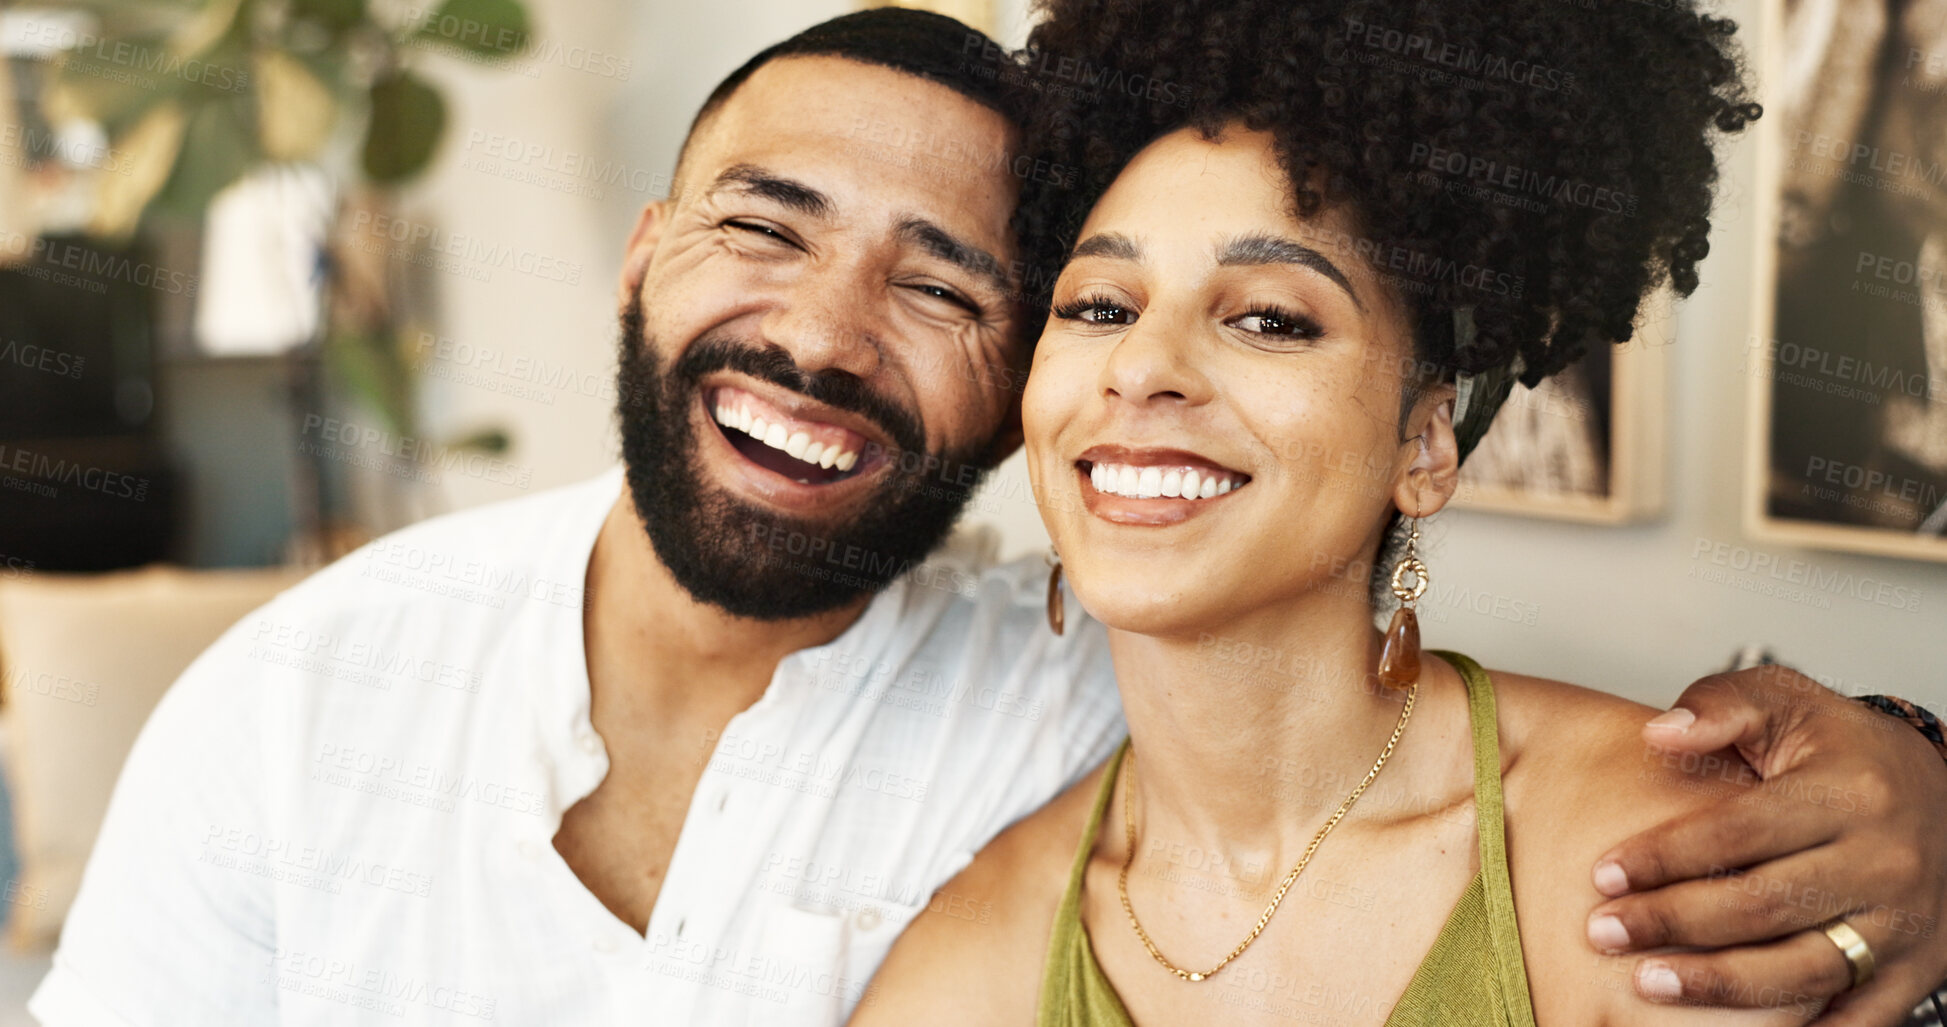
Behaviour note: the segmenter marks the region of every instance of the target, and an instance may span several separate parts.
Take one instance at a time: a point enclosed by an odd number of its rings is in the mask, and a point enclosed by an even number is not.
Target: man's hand
[[[1763,781],[1756,789],[1736,789],[1714,804],[1640,833],[1607,852],[1593,869],[1597,889],[1612,898],[1590,913],[1590,942],[1605,951],[1624,952],[1689,945],[1716,951],[1659,954],[1639,960],[1633,979],[1644,998],[1739,1007],[1809,1005],[1838,996],[1817,1023],[1834,1027],[1876,1027],[1903,1022],[1916,1003],[1947,978],[1947,940],[1938,927],[1947,910],[1947,764],[1911,726],[1837,695],[1788,667],[1766,666],[1703,678],[1643,730],[1644,740],[1655,748],[1705,754],[1733,746]],[[1850,965],[1818,927],[1841,916],[1866,939],[1877,959],[1877,974],[1868,985],[1849,993]]]

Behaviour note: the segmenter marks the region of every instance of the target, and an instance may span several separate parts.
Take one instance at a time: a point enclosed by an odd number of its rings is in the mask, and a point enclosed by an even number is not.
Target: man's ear
[[[625,306],[640,290],[648,267],[668,221],[670,201],[666,199],[648,202],[643,208],[626,246],[619,284],[618,301]]]
[[[1455,391],[1451,385],[1443,385],[1427,394],[1414,408],[1414,419],[1418,424],[1411,434],[1418,437],[1406,444],[1415,447],[1395,487],[1395,503],[1400,510],[1410,516],[1427,517],[1443,508],[1457,490],[1460,459],[1452,418]]]

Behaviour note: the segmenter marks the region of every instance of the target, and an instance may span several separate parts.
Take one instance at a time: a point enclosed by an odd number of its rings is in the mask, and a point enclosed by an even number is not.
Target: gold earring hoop
[[[1047,619],[1049,626],[1055,635],[1060,636],[1064,633],[1065,619],[1065,604],[1061,586],[1062,565],[1058,554],[1051,545],[1048,553],[1047,560],[1051,567],[1047,593]]]
[[[1416,605],[1428,586],[1430,578],[1427,567],[1419,557],[1417,547],[1420,537],[1419,516],[1412,516],[1405,552],[1395,566],[1390,577],[1390,589],[1401,604],[1392,617],[1382,645],[1378,674],[1381,684],[1391,688],[1404,690],[1416,685],[1420,670],[1420,645]]]

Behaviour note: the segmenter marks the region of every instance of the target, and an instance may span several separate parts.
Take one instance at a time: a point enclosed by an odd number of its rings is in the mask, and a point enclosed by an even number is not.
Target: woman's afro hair
[[[1688,296],[1705,255],[1717,172],[1713,133],[1738,131],[1761,113],[1748,94],[1732,22],[1701,13],[1687,0],[1042,0],[1047,17],[1035,28],[1016,76],[1033,95],[1029,142],[1051,173],[1027,178],[1017,224],[1033,275],[1025,288],[1042,312],[1055,275],[1089,210],[1129,159],[1160,135],[1190,125],[1212,136],[1233,122],[1272,134],[1300,217],[1342,204],[1358,227],[1350,245],[1398,289],[1414,327],[1417,359],[1445,373],[1488,371],[1522,361],[1521,381],[1532,386],[1598,344],[1628,340],[1643,296],[1666,281]],[[1456,349],[1453,311],[1473,307],[1474,339]]]

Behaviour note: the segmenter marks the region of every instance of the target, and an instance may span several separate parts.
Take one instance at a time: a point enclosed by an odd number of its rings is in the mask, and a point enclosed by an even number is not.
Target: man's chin
[[[645,526],[658,558],[696,602],[716,607],[734,616],[769,622],[807,618],[848,607],[886,587],[908,563],[899,553],[874,552],[845,536],[841,522],[783,516],[738,504],[712,503],[709,514],[686,526],[645,518]]]

